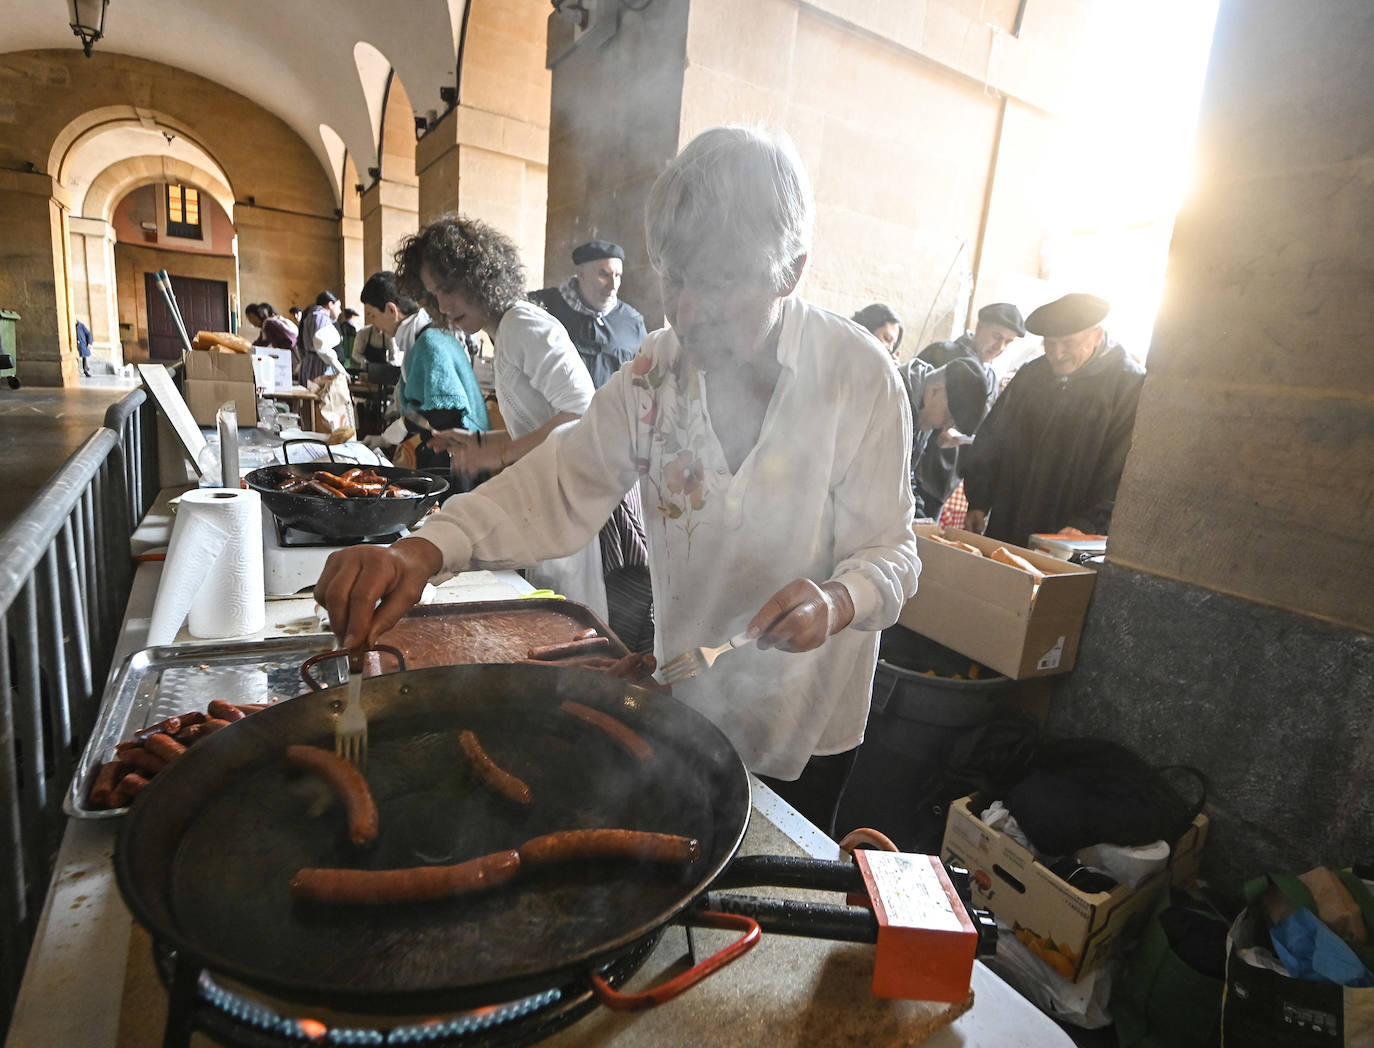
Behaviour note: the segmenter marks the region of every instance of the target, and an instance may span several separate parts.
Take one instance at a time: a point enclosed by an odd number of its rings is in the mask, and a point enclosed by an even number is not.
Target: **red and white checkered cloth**
[[[957,488],[944,504],[938,518],[941,528],[964,528],[968,504],[962,480]]]

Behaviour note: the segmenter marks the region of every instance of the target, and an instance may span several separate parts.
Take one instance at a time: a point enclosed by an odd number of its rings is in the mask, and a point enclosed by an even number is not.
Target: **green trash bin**
[[[20,318],[20,313],[0,308],[0,375],[12,389],[18,389],[21,384],[16,374],[17,360],[17,322]]]

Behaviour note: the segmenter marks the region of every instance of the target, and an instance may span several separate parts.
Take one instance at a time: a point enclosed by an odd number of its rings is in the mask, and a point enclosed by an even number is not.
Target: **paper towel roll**
[[[260,499],[257,492],[241,489],[201,488],[181,496],[149,628],[148,644],[155,645],[172,643],[184,621],[193,636],[204,639],[225,639],[257,633],[265,626],[265,618]]]

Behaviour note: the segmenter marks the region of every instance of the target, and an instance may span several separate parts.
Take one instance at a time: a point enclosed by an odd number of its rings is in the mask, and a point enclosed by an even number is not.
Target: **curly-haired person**
[[[526,298],[525,273],[514,242],[481,220],[446,215],[405,240],[395,253],[396,277],[402,289],[426,305],[428,312],[446,326],[470,333],[485,332],[495,345],[495,391],[507,429],[478,433],[461,430],[441,431],[430,440],[431,447],[450,453],[453,471],[472,476],[497,473],[527,455],[561,425],[574,421],[587,410],[595,388],[567,332],[555,318]],[[594,541],[561,557],[540,561],[526,573],[530,581],[587,605],[605,620],[608,613],[598,541]]]

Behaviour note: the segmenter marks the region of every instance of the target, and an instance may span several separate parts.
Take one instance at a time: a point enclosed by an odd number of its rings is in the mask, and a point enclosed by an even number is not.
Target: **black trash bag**
[[[1044,854],[1062,856],[1092,845],[1106,843],[1130,847],[1148,844],[1163,839],[1171,845],[1181,837],[1205,803],[1206,781],[1199,770],[1183,765],[1155,768],[1127,747],[1115,742],[1093,738],[1042,740],[1031,771],[1001,797],[1034,847]]]

